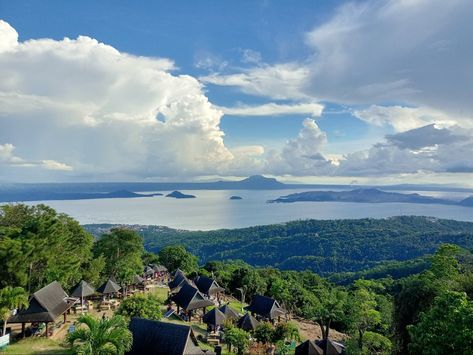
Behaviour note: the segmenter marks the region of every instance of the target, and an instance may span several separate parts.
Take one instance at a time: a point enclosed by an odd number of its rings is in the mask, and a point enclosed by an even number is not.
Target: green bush
[[[160,309],[162,304],[160,300],[157,296],[151,294],[145,295],[137,294],[124,299],[116,313],[124,316],[128,318],[136,317],[154,320],[158,320],[162,318],[162,313]]]

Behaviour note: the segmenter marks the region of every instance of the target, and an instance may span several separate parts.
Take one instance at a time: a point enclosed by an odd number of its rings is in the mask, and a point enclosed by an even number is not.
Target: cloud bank
[[[139,57],[120,52],[112,47],[85,36],[61,40],[41,39],[18,42],[18,34],[8,23],[0,21],[0,124],[2,128],[0,134],[2,175],[13,176],[20,168],[41,166],[45,168],[63,171],[71,176],[122,177],[141,178],[159,176],[184,176],[217,173],[235,158],[224,145],[222,132],[219,125],[223,113],[214,107],[203,93],[201,84],[194,78],[184,75],[172,75],[174,64],[169,59]],[[12,155],[14,146],[20,158]]]
[[[79,180],[180,178],[215,175],[247,175],[256,173],[299,176],[380,176],[425,173],[473,173],[472,91],[471,46],[464,45],[472,28],[466,22],[470,4],[461,0],[437,4],[445,10],[442,19],[433,13],[431,2],[419,0],[414,2],[393,1],[347,4],[338,9],[333,18],[307,35],[307,42],[315,54],[303,63],[264,64],[256,53],[247,51],[242,58],[248,63],[256,63],[255,67],[231,74],[214,73],[200,78],[177,74],[173,60],[129,55],[87,36],[64,40],[38,39],[19,42],[17,32],[6,22],[0,21],[0,176],[4,180],[34,175],[46,179],[72,179]],[[368,104],[353,110],[353,115],[372,126],[388,126],[393,131],[371,147],[333,158],[327,147],[329,138],[315,120],[323,111],[322,99],[340,103]],[[229,148],[225,144],[220,122],[224,114],[239,116],[307,115],[297,136],[280,143],[280,148],[269,149],[259,144]],[[271,102],[253,106],[218,107],[210,103],[204,92],[204,84],[236,87],[247,94],[271,98]],[[454,36],[461,26],[468,30]],[[385,100],[402,104],[386,105]]]

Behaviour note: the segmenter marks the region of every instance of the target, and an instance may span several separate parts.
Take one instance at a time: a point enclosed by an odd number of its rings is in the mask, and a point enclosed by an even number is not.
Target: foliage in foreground
[[[3,322],[3,328],[2,335],[6,334],[7,322],[11,314],[12,310],[28,306],[28,295],[23,288],[19,287],[14,287],[8,286],[0,290],[0,318]]]
[[[467,299],[466,294],[455,292],[447,292],[435,298],[432,308],[420,315],[420,320],[416,325],[412,325],[408,327],[412,340],[409,346],[410,353],[419,354],[431,355],[444,354],[455,354],[464,355],[471,354],[473,347],[473,302]]]
[[[113,316],[111,319],[97,319],[89,315],[83,315],[79,317],[78,322],[81,325],[72,333],[68,334],[67,340],[76,354],[87,355],[121,355],[132,348],[132,333],[128,330],[128,325],[124,318],[118,315]]]

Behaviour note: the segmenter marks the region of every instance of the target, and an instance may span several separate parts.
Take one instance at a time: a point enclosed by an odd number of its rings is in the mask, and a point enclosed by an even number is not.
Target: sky
[[[465,0],[254,1],[22,1],[0,1],[0,182],[122,181],[183,181],[241,177],[257,174],[277,177],[282,180],[324,183],[435,183],[473,187],[473,2]]]

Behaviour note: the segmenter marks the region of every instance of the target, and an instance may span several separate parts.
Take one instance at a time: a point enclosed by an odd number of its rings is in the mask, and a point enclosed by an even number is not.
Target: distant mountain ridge
[[[367,189],[356,189],[348,191],[309,191],[282,196],[274,200],[267,201],[270,203],[283,203],[306,202],[344,202],[367,203],[408,203],[431,204],[456,205],[469,207],[473,207],[473,196],[465,199],[459,202],[451,200],[432,197],[430,196],[424,196],[417,193],[404,194],[395,192],[388,192],[373,188]]]
[[[161,196],[161,193],[143,194],[136,193],[126,190],[118,190],[114,191],[105,193],[82,193],[78,192],[64,193],[55,193],[39,192],[33,195],[37,200],[76,200],[99,199],[122,198],[135,198],[146,197]],[[18,201],[33,201],[27,197],[25,199],[21,199]],[[30,198],[33,196],[29,196]]]
[[[270,178],[260,175],[254,175],[247,178],[236,181],[192,182],[111,182],[89,183],[40,183],[36,184],[26,183],[0,183],[0,202],[33,201],[86,199],[97,198],[108,198],[103,194],[113,194],[118,191],[139,192],[157,191],[208,190],[272,190],[295,189],[352,189],[353,186],[345,185],[302,184],[283,183],[274,178]],[[386,190],[448,191],[467,192],[473,193],[473,189],[444,186],[402,185],[382,186]],[[369,188],[369,186],[360,186],[360,188]],[[92,194],[100,194],[95,198]],[[128,196],[119,196],[125,198]]]

